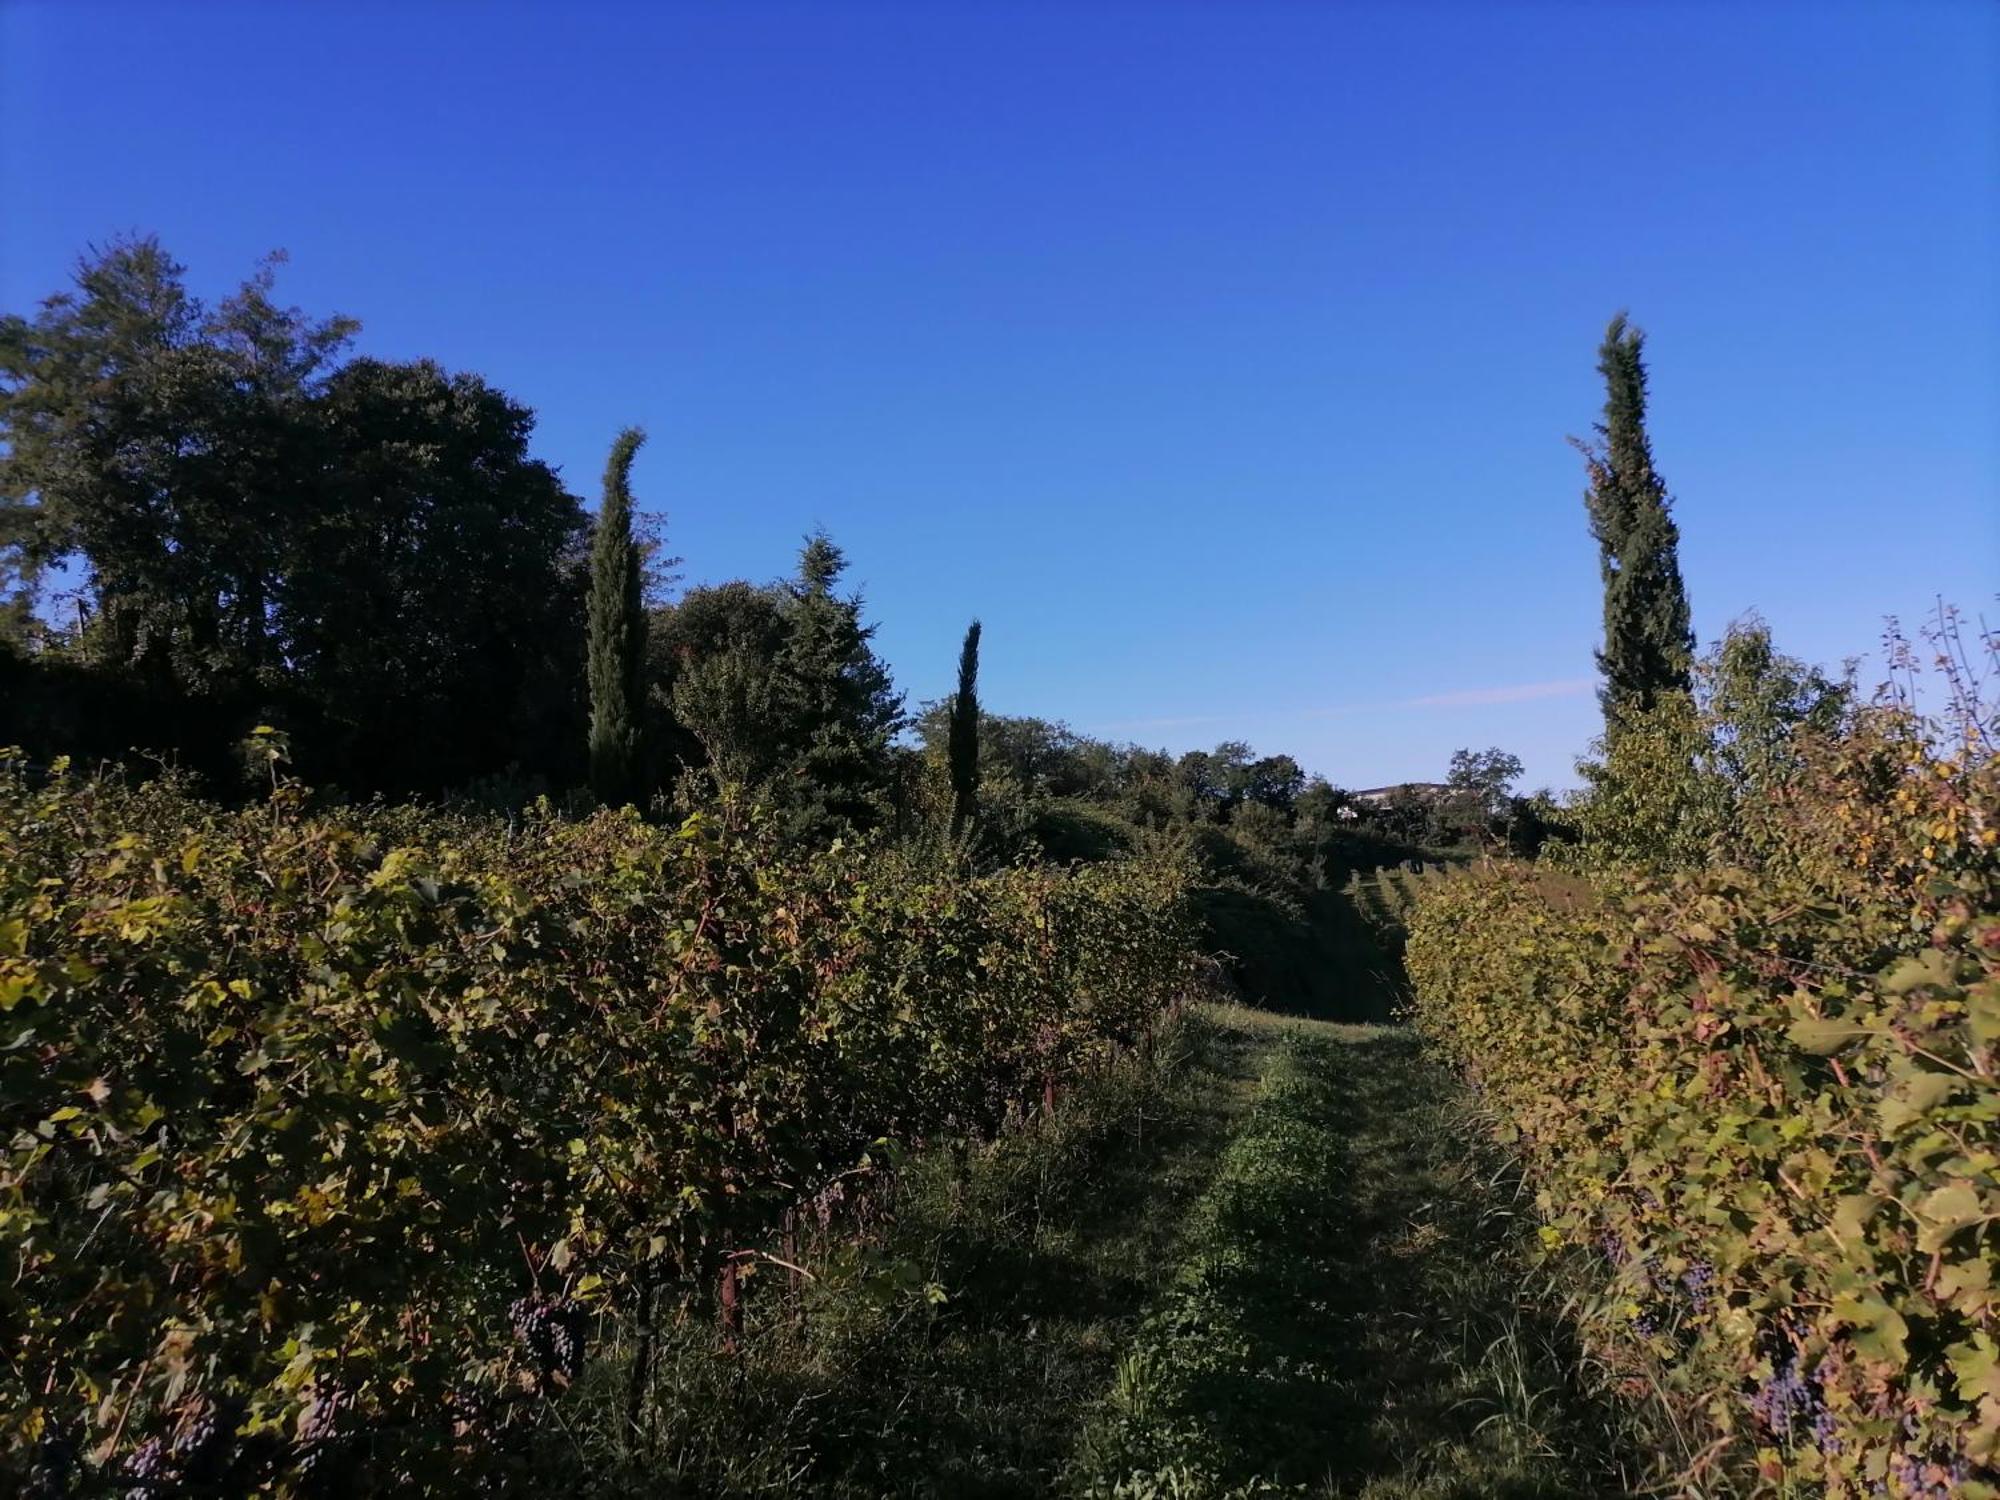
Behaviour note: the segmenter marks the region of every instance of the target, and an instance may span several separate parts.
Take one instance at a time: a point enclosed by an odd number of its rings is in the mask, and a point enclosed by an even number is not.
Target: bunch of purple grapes
[[[545,1383],[553,1380],[563,1386],[573,1383],[582,1370],[585,1344],[584,1334],[585,1308],[574,1299],[545,1297],[537,1294],[524,1297],[511,1304],[509,1312],[513,1330],[540,1379]]]
[[[178,1469],[173,1465],[168,1445],[163,1438],[156,1436],[148,1439],[127,1458],[123,1466],[123,1477],[129,1483],[123,1500],[148,1500],[152,1497],[169,1493],[179,1484]]]
[[[294,1474],[308,1493],[332,1493],[341,1488],[346,1477],[351,1439],[352,1392],[330,1383],[317,1389],[300,1418],[297,1430],[297,1445],[300,1451]]]
[[[1646,1300],[1640,1312],[1634,1317],[1633,1326],[1642,1337],[1651,1338],[1678,1324],[1678,1298],[1674,1278],[1667,1274],[1660,1255],[1648,1254],[1638,1267],[1638,1278],[1643,1285]]]
[[[170,1435],[150,1437],[124,1461],[122,1476],[127,1482],[126,1500],[143,1500],[189,1488],[208,1493],[221,1483],[231,1466],[230,1438],[236,1429],[236,1412],[204,1397],[195,1397],[181,1407]]]
[[[1795,1352],[1780,1362],[1774,1362],[1774,1373],[1760,1384],[1751,1401],[1752,1414],[1772,1435],[1789,1444],[1800,1426],[1809,1426],[1817,1437],[1822,1430],[1819,1419],[1825,1408],[1816,1373],[1810,1376],[1803,1370],[1801,1358]]]
[[[1903,1449],[1891,1460],[1890,1473],[1896,1485],[1894,1493],[1904,1500],[1953,1500],[1970,1476],[1963,1459],[1947,1463],[1925,1458]]]
[[[1714,1267],[1707,1260],[1696,1259],[1680,1276],[1680,1286],[1697,1316],[1705,1313],[1713,1302],[1715,1278]]]

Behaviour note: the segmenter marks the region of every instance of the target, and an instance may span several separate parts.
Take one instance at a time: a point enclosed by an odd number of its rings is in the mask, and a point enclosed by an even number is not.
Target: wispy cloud
[[[1538,700],[1578,696],[1593,690],[1597,684],[1595,678],[1576,678],[1546,682],[1468,689],[1401,700],[1396,707],[1449,707],[1506,704]]]

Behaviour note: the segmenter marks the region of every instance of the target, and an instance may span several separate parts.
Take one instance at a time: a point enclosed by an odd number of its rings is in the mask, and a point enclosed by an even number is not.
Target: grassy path
[[[1452,1083],[1420,1057],[1414,1038],[1402,1030],[1291,1022],[1280,1029],[1239,1014],[1232,1024],[1267,1033],[1259,1090],[1192,1217],[1179,1268],[1123,1358],[1107,1404],[1083,1437],[1076,1476],[1085,1492],[1140,1497],[1291,1493],[1401,1500],[1432,1497],[1597,1496],[1628,1493],[1624,1477],[1597,1455],[1618,1447],[1618,1420],[1566,1387],[1570,1359],[1559,1332],[1523,1295],[1530,1273],[1509,1190],[1488,1174]]]
[[[1173,1497],[1177,1500],[1278,1493],[1387,1499],[1622,1495],[1632,1488],[1596,1455],[1620,1446],[1616,1422],[1566,1387],[1569,1352],[1523,1291],[1531,1279],[1511,1192],[1485,1160],[1454,1088],[1400,1029],[1338,1026],[1234,1009],[1203,1013],[1175,1033],[1165,1065],[1127,1068],[1084,1088],[1054,1120],[965,1160],[916,1162],[898,1194],[894,1224],[871,1250],[824,1258],[800,1309],[775,1298],[741,1353],[719,1359],[703,1329],[669,1350],[640,1430],[600,1439],[591,1488],[619,1493]]]

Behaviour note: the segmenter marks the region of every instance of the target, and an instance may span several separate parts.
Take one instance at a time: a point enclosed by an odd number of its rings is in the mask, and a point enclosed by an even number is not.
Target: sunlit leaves
[[[1676,876],[1500,868],[1429,884],[1411,922],[1409,960],[1420,1023],[1480,1086],[1529,1166],[1548,1228],[1565,1246],[1604,1245],[1603,1271],[1669,1330],[1670,1380],[1779,1485],[1855,1495],[1895,1473],[1947,1475],[1954,1494],[1991,1497],[2000,1408],[1994,1368],[2000,1313],[2000,859],[1986,835],[2000,806],[2000,764],[1933,758],[1918,727],[1890,712],[1854,715],[1836,734],[1797,734],[1781,773],[1736,806],[1730,840],[1742,863],[1711,860]],[[1788,1369],[1820,1410],[1816,1425],[1774,1432],[1745,1403]],[[1712,1269],[1712,1291],[1697,1301],[1678,1288],[1676,1267],[1695,1260]]]
[[[0,1475],[50,1423],[83,1431],[111,1463],[175,1423],[174,1401],[225,1395],[239,1402],[242,1431],[282,1434],[265,1479],[277,1485],[308,1455],[293,1435],[331,1421],[378,1430],[382,1482],[438,1450],[475,1464],[448,1412],[450,1393],[526,1390],[508,1308],[530,1294],[621,1317],[646,1283],[705,1297],[722,1257],[759,1243],[782,1213],[894,1156],[890,1142],[983,1130],[1040,1099],[1042,1087],[1135,1038],[1187,976],[1180,871],[1140,860],[1071,871],[1021,868],[976,880],[903,866],[875,849],[804,853],[726,809],[659,830],[630,815],[490,821],[382,807],[307,813],[294,801],[226,812],[175,791],[34,776],[0,755],[0,1216],[0,1301],[17,1378],[0,1387]]]

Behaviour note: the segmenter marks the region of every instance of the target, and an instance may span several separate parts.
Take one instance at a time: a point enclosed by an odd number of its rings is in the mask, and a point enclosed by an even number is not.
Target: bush
[[[1179,870],[1137,860],[1076,870],[1012,869],[981,880],[912,870],[861,850],[791,851],[755,819],[708,812],[661,830],[628,813],[508,822],[395,809],[313,810],[288,786],[264,806],[225,811],[174,788],[31,775],[17,761],[0,768],[0,1099],[0,1307],[12,1368],[0,1396],[1,1476],[86,1466],[228,1489],[397,1486],[448,1453],[453,1484],[471,1485],[526,1396],[562,1388],[576,1374],[597,1317],[633,1315],[661,1288],[693,1297],[791,1210],[880,1157],[883,1142],[986,1130],[1059,1078],[1137,1036],[1188,973]]]
[[[1576,876],[1507,864],[1428,883],[1413,920],[1407,956],[1419,1023],[1473,1080],[1519,1147],[1537,1186],[1547,1240],[1600,1252],[1620,1279],[1625,1332],[1666,1363],[1669,1385],[1725,1434],[1753,1449],[1766,1478],[1823,1485],[1830,1495],[2000,1495],[2000,1286],[2000,863],[2000,764],[1976,754],[1951,755],[1907,715],[1876,709],[1832,734],[1800,733],[1794,765],[1737,808],[1733,863],[1652,875],[1629,868]]]

